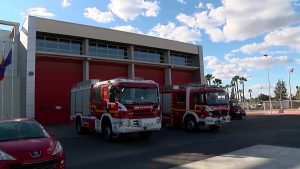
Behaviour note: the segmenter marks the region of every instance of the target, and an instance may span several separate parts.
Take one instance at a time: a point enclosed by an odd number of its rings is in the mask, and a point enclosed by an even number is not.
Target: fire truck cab
[[[151,80],[133,80],[121,78],[106,81],[90,80],[78,83],[71,91],[71,114],[70,116],[71,120],[75,122],[77,132],[81,134],[88,130],[100,133],[102,133],[107,141],[110,141],[114,138],[123,133],[139,133],[140,136],[144,138],[149,138],[153,130],[161,130],[161,115],[159,109],[159,89],[158,84]]]
[[[187,85],[174,85],[164,86],[160,88],[160,101],[162,117],[162,121],[163,125],[169,125],[177,127],[183,127],[189,131],[193,131],[197,129],[201,126],[209,127],[212,130],[218,130],[222,123],[226,123],[230,122],[229,109],[229,103],[228,94],[221,88],[214,86],[209,86],[201,84],[189,84]]]

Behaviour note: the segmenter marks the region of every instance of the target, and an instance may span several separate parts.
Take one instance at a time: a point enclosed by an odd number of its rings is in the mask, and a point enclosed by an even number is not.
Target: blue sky
[[[276,82],[281,78],[288,84],[288,67],[295,67],[294,71],[291,75],[292,90],[295,91],[295,86],[300,84],[300,0],[224,0],[220,1],[216,0],[83,0],[54,0],[50,1],[40,0],[1,0],[0,19],[22,23],[27,14],[53,19],[121,30],[161,37],[196,44],[203,45],[205,65],[205,74],[212,73],[214,76],[223,80],[223,84],[229,84],[230,80],[234,75],[245,76],[248,80],[245,85],[247,91],[250,87],[253,91],[253,97],[260,93],[267,94],[267,60],[270,68],[270,78],[271,86],[275,86]],[[267,53],[268,58],[264,57]]]

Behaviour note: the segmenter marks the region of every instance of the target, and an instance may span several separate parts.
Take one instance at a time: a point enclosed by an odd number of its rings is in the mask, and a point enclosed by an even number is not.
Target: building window
[[[179,53],[171,52],[170,58],[171,64],[177,65],[188,66],[192,66],[192,56],[190,55],[185,54],[181,53]]]
[[[105,57],[110,58],[123,59],[127,59],[127,47],[116,44],[109,43],[103,42],[90,42],[88,51],[89,55],[94,56]]]
[[[158,63],[164,63],[164,60],[163,53],[159,51],[151,49],[137,48],[135,48],[134,51],[134,59],[138,61],[142,61]]]
[[[38,35],[36,39],[36,50],[38,51],[55,53],[72,54],[81,55],[82,53],[82,44],[80,40],[76,40],[65,38],[56,37],[48,36],[42,36]]]

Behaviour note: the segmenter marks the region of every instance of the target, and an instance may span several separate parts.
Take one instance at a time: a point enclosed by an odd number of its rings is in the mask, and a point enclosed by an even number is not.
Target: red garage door
[[[121,64],[100,62],[92,61],[89,66],[90,74],[90,79],[94,79],[107,80],[120,77],[128,77],[128,66],[125,64]]]
[[[43,124],[52,124],[67,123],[69,118],[70,106],[70,93],[71,89],[77,82],[82,81],[82,60],[75,60],[54,58],[50,58],[39,56],[38,55],[36,63],[35,98],[35,111],[36,119]]]
[[[165,81],[164,68],[157,67],[153,67],[141,65],[136,65],[135,68],[135,75],[136,77],[140,77],[146,80],[153,80],[160,85],[165,85]]]
[[[172,84],[183,84],[193,82],[193,71],[188,70],[176,69],[172,69]]]

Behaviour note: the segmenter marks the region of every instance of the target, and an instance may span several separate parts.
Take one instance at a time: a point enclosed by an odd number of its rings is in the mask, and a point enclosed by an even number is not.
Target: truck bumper
[[[112,127],[113,132],[117,134],[128,133],[140,132],[145,131],[151,131],[160,130],[161,128],[161,119],[159,118],[148,118],[146,119],[137,119],[119,120],[119,122],[114,123],[114,125]]]
[[[231,118],[230,117],[229,115],[226,116],[218,118],[214,117],[206,117],[204,120],[204,125],[207,126],[215,126],[213,125],[221,126],[221,124],[229,123]]]

